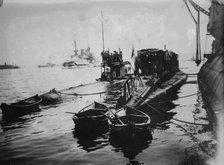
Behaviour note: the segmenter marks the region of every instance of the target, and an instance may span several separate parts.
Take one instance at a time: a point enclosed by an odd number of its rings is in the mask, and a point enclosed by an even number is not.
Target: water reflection
[[[115,82],[110,84],[105,87],[106,89],[104,90],[108,92],[105,95],[104,101],[105,103],[113,105],[115,108],[116,103],[117,105],[117,100],[121,94],[121,88],[124,81],[117,81],[119,82]]]
[[[33,114],[38,113],[42,110],[38,107],[37,107],[33,109],[32,108],[26,109],[24,107],[24,111],[23,109],[10,109],[6,111],[9,111],[7,115],[8,116],[4,116],[2,113],[2,120],[10,123],[15,122],[22,120],[22,118]]]
[[[6,131],[20,128],[24,128],[23,124],[24,126],[24,123],[29,119],[22,119],[12,122],[2,122],[0,123],[3,131]]]
[[[130,160],[136,159],[134,158],[145,149],[148,148],[152,140],[152,136],[151,132],[147,132],[146,134],[140,136],[136,136],[132,138],[127,138],[117,137],[111,136],[109,140],[111,145],[115,148],[114,151],[117,152],[123,152],[124,156]]]
[[[210,112],[204,113],[207,112],[203,110],[204,105],[200,91],[198,89],[197,98],[197,102],[195,104],[195,110],[193,112],[193,116],[196,122],[200,122],[204,123],[204,122],[208,123],[207,125],[203,125],[201,130],[198,131],[198,133],[204,133],[202,132],[212,131],[214,127],[213,125],[214,123],[208,119],[212,118],[209,113]]]
[[[36,117],[40,117],[39,112],[33,112],[32,115],[26,115],[13,118],[6,118],[6,119],[2,117],[2,120],[0,122],[1,127],[3,131],[5,131],[21,128],[25,128],[29,126],[31,121],[33,121]]]
[[[175,99],[177,98],[176,94],[171,94],[173,95],[164,96],[161,98],[154,99],[154,100],[138,108],[149,115],[151,119],[151,127],[156,128],[154,127],[159,128],[164,130],[169,128],[170,121],[176,113],[177,112],[169,112],[177,106],[171,100]]]
[[[91,152],[102,148],[108,145],[108,133],[107,135],[108,130],[100,130],[92,132],[86,132],[74,129],[73,130],[73,137],[79,140],[77,142],[79,148],[81,148],[86,151],[89,152]]]
[[[142,163],[138,161],[131,161],[126,165],[145,165],[145,163]]]

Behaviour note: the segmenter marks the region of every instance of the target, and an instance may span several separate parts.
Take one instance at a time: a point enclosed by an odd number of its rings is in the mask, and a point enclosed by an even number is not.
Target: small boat
[[[113,120],[109,120],[110,130],[110,136],[115,137],[120,137],[129,139],[132,138],[139,136],[148,134],[150,130],[149,125],[150,127],[150,121],[151,121],[149,116],[143,112],[138,110],[136,110],[130,107],[126,106],[124,109],[126,113],[126,114],[122,116],[117,116],[115,113],[115,116]]]
[[[49,56],[49,62],[45,63],[47,64],[38,65],[38,68],[42,68],[51,67],[55,67],[57,65],[53,63],[52,64],[51,59],[53,57]]]
[[[76,58],[76,61],[67,61],[63,63],[63,68],[72,69],[78,68],[89,67],[89,65],[87,61],[85,60]]]
[[[53,89],[48,92],[41,95],[40,96],[42,100],[41,105],[48,105],[57,103],[61,101],[62,100],[61,97],[60,93],[53,88]]]
[[[80,130],[90,131],[94,132],[96,130],[104,129],[108,128],[108,119],[105,113],[108,112],[108,108],[106,105],[96,102],[93,103],[85,107],[77,113],[74,114],[73,118],[72,118],[75,124],[75,128],[77,131]]]
[[[34,112],[39,110],[39,104],[40,104],[42,100],[38,95],[34,95],[36,96],[33,96],[24,100],[22,100],[18,102],[10,104],[4,103],[2,103],[0,107],[2,110],[3,119],[4,118],[13,118]]]
[[[57,65],[49,62],[48,63],[40,65],[38,65],[38,68],[42,68],[51,67],[55,67]]]

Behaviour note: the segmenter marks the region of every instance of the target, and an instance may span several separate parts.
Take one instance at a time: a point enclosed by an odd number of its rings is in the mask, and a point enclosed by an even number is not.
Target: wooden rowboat
[[[41,103],[42,99],[37,95],[36,95],[29,98],[22,100],[18,102],[9,104],[5,103],[2,103],[0,107],[2,110],[3,119],[4,118],[13,118],[27,114],[31,113],[32,112],[39,111],[39,104]]]
[[[56,88],[54,88],[48,92],[41,95],[40,96],[42,100],[41,105],[48,105],[57,103],[61,101],[62,100],[61,96],[59,92],[54,89]]]
[[[109,127],[108,122],[107,115],[106,117],[105,113],[108,112],[108,108],[106,105],[96,102],[93,103],[87,106],[81,110],[77,113],[74,114],[73,118],[72,118],[75,124],[75,128],[77,132],[79,130],[86,131],[93,131],[102,129],[107,128]]]
[[[109,120],[110,130],[110,135],[113,136],[117,137],[128,138],[135,137],[139,135],[143,135],[149,133],[150,129],[149,127],[150,125],[150,121],[151,121],[149,116],[143,112],[139,111],[140,110],[135,110],[129,107],[124,107],[126,112],[126,114],[122,116],[116,116],[113,120]]]

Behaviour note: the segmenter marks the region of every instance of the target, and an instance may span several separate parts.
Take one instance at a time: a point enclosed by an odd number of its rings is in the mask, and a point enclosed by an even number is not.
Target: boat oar
[[[112,122],[112,118],[108,115],[108,113],[101,112],[102,116],[103,115]]]
[[[111,110],[108,108],[108,109],[114,116],[121,124],[124,124],[119,118],[117,115],[118,114],[116,114]]]
[[[89,107],[95,103],[92,103],[88,105],[80,110],[78,111],[80,112],[87,108],[88,107]]]
[[[70,114],[74,114],[75,115],[77,113],[71,112],[64,112]]]

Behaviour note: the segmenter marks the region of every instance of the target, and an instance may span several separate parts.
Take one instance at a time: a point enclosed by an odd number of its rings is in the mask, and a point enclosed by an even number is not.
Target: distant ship
[[[67,68],[69,69],[73,68],[88,67],[96,61],[94,57],[92,52],[90,51],[90,47],[89,47],[86,49],[81,49],[80,54],[78,54],[78,51],[76,47],[76,41],[74,41],[75,48],[74,53],[74,54],[70,56],[70,59],[63,63],[63,68]]]
[[[57,65],[49,62],[47,63],[42,65],[38,65],[38,68],[51,67],[53,67]]]
[[[10,65],[6,63],[3,64],[5,65],[0,65],[0,69],[16,69],[21,68],[19,66],[15,65]]]
[[[49,57],[49,62],[45,64],[38,65],[38,68],[42,68],[51,67],[55,67],[57,65],[51,62],[51,57]]]

